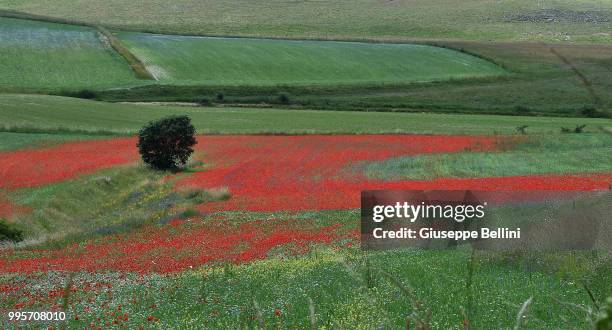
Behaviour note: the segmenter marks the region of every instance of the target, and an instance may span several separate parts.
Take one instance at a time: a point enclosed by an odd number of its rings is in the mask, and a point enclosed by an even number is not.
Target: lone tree
[[[138,145],[139,151],[144,162],[156,169],[163,170],[176,170],[185,165],[193,151],[193,146],[197,143],[195,137],[195,129],[188,116],[171,116],[155,121],[149,123],[139,131],[139,140]]]

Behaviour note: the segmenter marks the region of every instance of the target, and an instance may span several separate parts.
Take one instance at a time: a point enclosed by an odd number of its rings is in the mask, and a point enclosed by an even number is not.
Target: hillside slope
[[[612,2],[599,0],[545,0],[541,1],[523,0],[497,1],[487,0],[363,0],[308,1],[280,0],[253,1],[249,0],[188,0],[166,1],[160,0],[108,1],[86,0],[73,1],[19,0],[0,0],[0,8],[56,17],[81,20],[89,23],[110,25],[114,27],[175,34],[265,36],[303,38],[391,38],[395,39],[418,38],[486,40],[576,41],[607,43],[611,42],[612,18]]]

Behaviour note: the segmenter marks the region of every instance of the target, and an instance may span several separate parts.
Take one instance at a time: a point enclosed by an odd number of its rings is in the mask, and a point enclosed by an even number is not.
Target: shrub
[[[19,229],[13,224],[3,219],[0,219],[0,241],[7,240],[18,242],[23,240],[23,232]]]
[[[74,96],[75,97],[85,99],[93,99],[97,96],[95,92],[91,90],[87,89],[83,89],[73,94]]]
[[[201,106],[209,106],[211,104],[209,100],[207,98],[203,98],[199,100],[198,101],[197,103]]]
[[[216,97],[217,101],[222,102],[224,101],[224,94],[221,92],[220,92],[216,94]]]
[[[569,128],[563,127],[561,127],[561,133],[583,133],[586,126],[585,124],[581,125],[577,125],[573,130]]]
[[[531,109],[527,107],[520,105],[514,107],[514,111],[518,114],[523,115],[527,114],[531,112]]]
[[[290,103],[290,99],[288,94],[284,93],[280,93],[278,97],[278,101],[282,104],[288,104]]]
[[[185,165],[193,151],[193,146],[197,143],[195,137],[195,129],[188,116],[171,116],[159,120],[151,122],[140,130],[138,146],[143,161],[153,168],[161,170],[175,170]]]
[[[517,132],[518,132],[524,135],[527,134],[526,130],[528,127],[527,125],[524,125],[516,127]]]
[[[594,107],[592,107],[584,106],[580,111],[581,114],[586,117],[593,118],[610,118],[612,117],[610,113],[610,112],[603,111]]]

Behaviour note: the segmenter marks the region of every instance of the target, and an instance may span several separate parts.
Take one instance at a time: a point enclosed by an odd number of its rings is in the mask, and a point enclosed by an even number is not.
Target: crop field
[[[39,90],[58,91],[64,89],[73,90],[87,88],[107,88],[111,87],[135,85],[139,83],[123,59],[102,43],[95,29],[67,25],[15,19],[0,17],[0,75],[0,90],[9,90],[20,91]]]
[[[5,18],[8,33],[4,38],[19,39],[19,47],[7,41],[4,51],[10,59],[0,69],[5,81],[0,81],[0,90],[16,92],[41,92],[114,101],[177,101],[217,105],[231,104],[243,106],[270,105],[308,109],[426,112],[597,117],[609,117],[612,100],[609,59],[612,49],[605,45],[591,45],[523,43],[494,43],[439,40],[419,41],[424,44],[363,43],[231,38],[206,38],[149,34],[115,31],[114,39],[148,69],[143,74],[155,77],[160,81],[136,79],[128,64],[94,28]],[[49,47],[49,40],[56,40],[69,31],[74,34],[65,35],[73,46]],[[587,90],[572,68],[580,71],[590,82],[592,93]],[[573,64],[569,66],[552,53],[552,48]],[[40,62],[25,65],[24,59]],[[55,51],[67,54],[52,55]],[[584,112],[597,107],[595,112]]]
[[[517,134],[517,127],[528,125],[526,132],[536,134],[558,134],[562,127],[571,128],[586,124],[585,131],[593,133],[600,132],[601,127],[610,127],[610,120],[601,118],[578,118],[522,116],[439,114],[419,112],[411,113],[344,111],[287,110],[263,108],[202,107],[190,106],[123,104],[101,102],[56,96],[34,95],[4,94],[0,97],[0,124],[3,130],[18,133],[54,133],[76,135],[82,134],[97,135],[119,134],[124,135],[135,134],[146,122],[173,114],[184,114],[190,116],[194,125],[200,134],[212,133],[231,134],[301,134],[316,133],[320,134],[399,133],[440,134]]]
[[[442,80],[452,78],[478,77],[504,74],[503,70],[494,64],[479,58],[452,50],[421,45],[397,44],[378,44],[343,42],[299,41],[225,38],[210,38],[156,35],[137,33],[120,33],[119,37],[145,64],[148,70],[153,73],[160,82],[173,84],[226,85],[333,84],[391,83]]]
[[[127,90],[110,90],[97,92],[98,99],[114,101],[169,101],[198,102],[207,101],[212,105],[218,104],[216,97],[220,92],[225,96],[221,104],[241,104],[245,106],[256,104],[272,104],[278,107],[297,107],[308,109],[384,111],[416,111],[477,114],[482,113],[538,116],[542,115],[584,117],[584,108],[598,107],[602,113],[610,113],[612,106],[612,82],[609,78],[612,47],[608,45],[590,45],[493,42],[437,41],[434,43],[482,56],[505,68],[506,74],[488,77],[444,80],[437,82],[351,85],[265,86],[234,87],[230,86],[174,86],[153,84]],[[588,79],[598,100],[594,100],[572,68],[552,53],[551,48],[563,56]],[[279,94],[288,95],[288,102],[281,102]]]
[[[357,39],[413,39],[417,38],[438,39],[537,41],[610,43],[612,18],[612,4],[604,0],[548,0],[535,2],[530,0],[492,1],[470,0],[414,0],[394,1],[340,0],[331,2],[279,0],[266,2],[242,0],[217,1],[211,0],[202,1],[184,0],[168,2],[162,0],[125,2],[120,0],[112,0],[101,3],[95,0],[75,1],[55,1],[51,7],[45,0],[24,1],[14,0],[1,0],[0,8],[96,24],[103,24],[122,29],[173,34],[308,38]]]

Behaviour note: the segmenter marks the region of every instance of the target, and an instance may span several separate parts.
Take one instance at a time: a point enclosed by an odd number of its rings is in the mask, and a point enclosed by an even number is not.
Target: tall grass
[[[15,202],[34,208],[36,212],[22,215],[14,220],[24,226],[24,241],[18,245],[22,247],[39,246],[59,247],[71,242],[78,242],[89,238],[115,234],[132,230],[147,224],[164,224],[185,212],[195,205],[228,198],[229,192],[204,191],[194,188],[175,191],[172,186],[173,180],[164,180],[164,174],[139,166],[129,166],[116,168],[65,182],[39,188],[23,189],[15,193]]]

